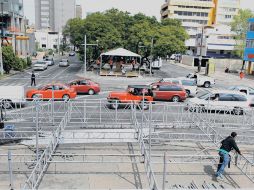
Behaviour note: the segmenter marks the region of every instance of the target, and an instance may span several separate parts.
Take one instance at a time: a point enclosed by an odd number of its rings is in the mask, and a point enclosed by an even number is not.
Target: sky
[[[160,17],[160,9],[161,5],[166,1],[164,0],[76,0],[76,3],[82,5],[83,13],[83,18],[86,14],[87,13],[92,12],[103,11],[107,10],[111,8],[117,8],[123,11],[127,11],[131,13],[131,14],[135,14],[141,12],[148,16],[156,16],[159,21]],[[34,23],[35,18],[34,7],[34,0],[23,0],[24,2],[24,10],[25,16],[29,19],[30,23],[30,24]],[[253,0],[241,0],[241,8],[249,8],[253,10],[254,12],[254,9]]]

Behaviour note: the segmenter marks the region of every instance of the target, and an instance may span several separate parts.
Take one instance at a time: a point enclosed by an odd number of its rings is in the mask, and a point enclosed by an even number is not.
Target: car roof
[[[154,82],[156,83],[152,83],[152,85],[177,85],[177,84],[169,82]]]
[[[146,88],[150,88],[150,86],[148,85],[128,85],[128,88],[138,88],[142,89]]]
[[[230,86],[229,88],[235,87],[236,88],[244,88],[242,89],[250,88],[254,88],[252,87],[241,85],[236,85],[234,86]]]
[[[209,92],[214,93],[229,93],[233,94],[246,95],[243,93],[238,91],[232,90],[226,90],[222,89],[224,90],[218,89],[214,90],[212,90]]]

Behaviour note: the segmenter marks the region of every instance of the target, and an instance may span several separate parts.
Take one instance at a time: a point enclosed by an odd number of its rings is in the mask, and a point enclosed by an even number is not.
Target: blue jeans
[[[223,174],[225,168],[228,164],[230,160],[229,155],[230,154],[224,153],[220,151],[219,154],[223,159],[223,163],[222,163],[220,168],[219,171],[216,172],[216,176],[218,176],[222,174]]]

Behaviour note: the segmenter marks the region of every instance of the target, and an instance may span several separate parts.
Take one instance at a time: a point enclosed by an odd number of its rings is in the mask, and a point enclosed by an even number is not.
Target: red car
[[[36,89],[32,89],[27,91],[26,96],[29,99],[41,98],[42,99],[53,99],[51,98],[57,99],[61,99],[65,100],[74,99],[76,96],[77,95],[75,90],[66,86],[67,85],[59,84],[49,84]]]
[[[186,99],[187,95],[185,90],[182,86],[175,84],[167,82],[159,82],[157,83],[153,83],[151,84],[152,88],[153,96],[154,100],[163,100],[176,102],[183,101]]]
[[[94,82],[89,79],[79,79],[72,81],[67,84],[70,86],[70,87],[75,89],[77,93],[82,94],[80,93],[84,94],[87,94],[92,95],[96,94],[100,92],[100,85],[98,83]]]

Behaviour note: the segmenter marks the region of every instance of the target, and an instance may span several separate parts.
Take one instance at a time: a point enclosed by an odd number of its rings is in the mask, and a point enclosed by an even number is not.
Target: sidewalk
[[[226,73],[222,71],[215,71],[215,73],[210,75],[211,77],[215,78],[217,84],[222,82],[225,85],[231,86],[234,85],[241,85],[250,86],[254,86],[254,76],[250,75],[245,75],[245,78],[241,79],[240,80],[239,74],[231,73]],[[174,64],[184,68],[190,70],[190,72],[196,71],[196,68],[195,68],[191,66],[186,65],[179,63],[170,62],[169,64]],[[201,74],[204,74],[204,72],[202,69]]]

